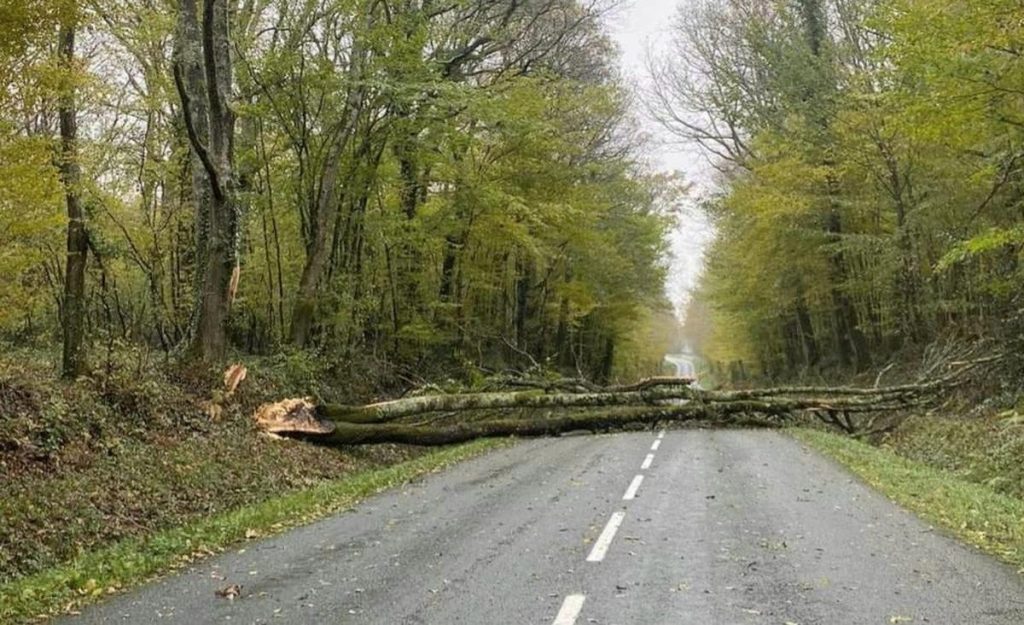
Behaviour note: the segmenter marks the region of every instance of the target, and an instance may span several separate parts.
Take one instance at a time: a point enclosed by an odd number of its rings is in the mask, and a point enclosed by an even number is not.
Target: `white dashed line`
[[[565,599],[560,610],[552,625],[574,625],[582,609],[585,599],[584,595],[576,594],[578,595],[568,595]]]
[[[646,456],[641,466],[641,470],[645,470],[649,469],[654,459],[654,454],[649,452]]]
[[[657,436],[657,439],[663,439],[665,436],[666,432],[667,431],[663,430],[659,432]]]
[[[637,492],[643,481],[644,477],[643,475],[636,475],[633,479],[623,497],[623,500],[631,500],[635,498]]]
[[[651,451],[657,451],[660,446],[661,442],[661,440],[659,439],[654,441],[651,447]]]
[[[613,513],[609,521],[595,543],[593,548],[587,558],[587,562],[599,562],[603,560],[625,516],[625,512],[620,511]]]

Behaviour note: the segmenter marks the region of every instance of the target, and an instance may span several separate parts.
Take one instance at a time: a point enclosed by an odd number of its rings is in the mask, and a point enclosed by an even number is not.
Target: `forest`
[[[938,341],[989,342],[1018,351],[1022,327],[1021,252],[1024,241],[1024,23],[1019,2],[1012,0],[805,0],[782,2],[699,0],[679,12],[672,28],[672,53],[652,63],[651,113],[678,137],[701,145],[717,173],[717,192],[704,201],[718,234],[707,255],[702,284],[690,307],[690,331],[724,379],[780,378],[874,371],[914,357]]]
[[[217,364],[247,355],[300,354],[344,368],[354,360],[408,378],[427,368],[439,372],[551,366],[599,379],[658,368],[673,316],[663,291],[665,232],[674,225],[673,200],[683,189],[678,179],[649,172],[640,158],[642,145],[601,19],[610,5],[600,0],[353,0],[137,1],[12,0],[2,8],[0,147],[0,342],[50,353],[64,378],[108,372],[123,353],[144,350],[160,362]]]
[[[1020,0],[682,0],[658,21],[668,46],[651,46],[644,73],[627,71],[615,26],[647,0],[0,0],[0,251],[0,623],[26,623],[72,611],[223,550],[348,509],[359,501],[494,448],[518,446],[518,465],[452,487],[467,498],[516,474],[534,478],[515,506],[570,475],[550,502],[578,500],[577,477],[594,481],[642,435],[587,436],[663,427],[640,470],[672,463],[678,480],[644,492],[691,503],[702,529],[718,527],[703,513],[730,500],[696,491],[728,478],[725,446],[739,465],[765,453],[824,487],[852,481],[813,454],[828,455],[927,521],[1017,567],[1024,566],[1024,390],[1021,386],[1024,309],[1024,14]],[[674,241],[706,220],[713,231],[696,287],[683,302],[671,300]],[[656,163],[658,131],[694,160],[685,172],[668,172]],[[669,377],[668,354],[694,360],[698,378]],[[558,532],[576,551],[601,528],[587,520],[582,534]],[[531,450],[573,469],[531,468]],[[474,536],[486,536],[479,505],[468,507]],[[243,592],[203,595],[222,609]],[[754,484],[751,467],[731,477],[737,489]],[[762,501],[769,491],[757,487],[735,501]],[[795,510],[788,499],[765,509]]]
[[[603,23],[618,3],[595,0],[141,2],[12,0],[4,10],[0,71],[8,87],[0,97],[0,270],[0,341],[48,355],[65,378],[112,368],[117,354],[143,349],[167,361],[221,363],[227,356],[300,354],[341,367],[365,361],[395,377],[419,378],[423,367],[450,373],[553,368],[603,381],[655,372],[678,334],[664,290],[667,233],[676,226],[685,180],[653,171],[645,160],[645,139],[631,110],[639,105],[680,140],[700,146],[714,172],[714,191],[700,199],[716,230],[699,288],[689,302],[687,334],[722,380],[835,376],[880,368],[943,338],[1012,340],[1020,330],[1021,148],[1024,119],[1019,9],[1012,0],[901,0],[695,1],[684,4],[669,28],[671,48],[650,58],[649,89],[636,95]]]

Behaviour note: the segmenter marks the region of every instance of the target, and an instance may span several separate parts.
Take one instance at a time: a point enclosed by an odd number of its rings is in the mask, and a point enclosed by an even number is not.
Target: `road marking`
[[[625,512],[620,511],[613,513],[609,521],[595,543],[592,550],[587,558],[587,562],[599,562],[603,560],[625,516]]]
[[[641,470],[645,470],[649,469],[653,461],[654,457],[654,453],[650,453],[646,455],[646,456],[641,466]]]
[[[568,595],[565,599],[558,614],[554,620],[553,625],[574,625],[582,609],[586,596],[577,594],[578,595]]]
[[[634,499],[640,486],[643,481],[644,477],[643,475],[636,475],[633,479],[623,497],[623,500],[630,500]]]
[[[657,451],[660,446],[661,442],[661,440],[659,439],[654,441],[651,447],[651,451]]]
[[[662,430],[658,433],[657,438],[658,439],[662,439],[665,437],[666,431],[664,430]]]

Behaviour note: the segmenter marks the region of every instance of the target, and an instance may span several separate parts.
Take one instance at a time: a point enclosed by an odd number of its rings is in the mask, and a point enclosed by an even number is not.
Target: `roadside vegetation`
[[[971,417],[956,416],[954,411],[940,415],[915,416],[907,420],[900,428],[884,439],[883,446],[901,456],[953,474],[961,479],[983,485],[997,492],[1024,501],[1024,419],[1013,409]]]
[[[124,480],[136,487],[161,486],[177,496],[206,495],[213,499],[200,514],[187,515],[181,508],[147,509],[138,519],[141,524],[125,534],[131,537],[111,542],[112,536],[99,537],[85,528],[74,528],[84,510],[73,508],[67,511],[72,517],[64,521],[48,513],[42,522],[61,523],[53,530],[60,531],[64,540],[81,540],[74,555],[53,565],[0,585],[0,619],[5,623],[18,623],[69,611],[249,540],[265,537],[345,509],[366,497],[504,444],[501,440],[492,439],[420,454],[403,461],[402,454],[370,453],[352,459],[334,454],[334,464],[349,463],[335,478],[303,475],[305,469],[324,471],[324,467],[308,467],[309,454],[288,454],[287,447],[271,444],[245,449],[254,456],[265,455],[270,462],[287,465],[292,475],[280,470],[267,470],[272,481],[284,482],[290,476],[302,487],[282,494],[288,483],[268,484],[249,493],[250,480],[261,478],[261,473],[235,474],[219,485],[207,484],[205,488],[181,487],[174,475],[162,475],[149,467],[118,461],[118,470],[137,470],[136,479]],[[183,455],[166,449],[150,448],[145,451],[160,458],[162,463],[184,461],[202,465],[201,455]],[[234,459],[230,457],[198,467],[200,476],[217,471],[232,472]],[[117,531],[117,523],[134,520],[111,513],[94,520],[108,523],[107,533]],[[243,499],[255,502],[242,505],[226,496],[232,491],[247,493]],[[54,505],[51,491],[41,493],[36,505]],[[90,484],[88,476],[68,487],[105,487],[101,484]],[[220,451],[200,445],[198,454]],[[165,528],[147,532],[142,524]],[[259,461],[258,468],[267,469],[272,465]],[[134,506],[146,505],[133,497]],[[26,512],[15,505],[12,513]],[[20,539],[32,536],[27,533],[18,533]],[[295,444],[292,451],[306,446]]]
[[[1020,352],[1024,244],[1021,207],[1024,178],[1024,55],[1019,45],[1024,29],[1014,0],[803,0],[784,2],[697,0],[685,3],[673,24],[673,51],[654,63],[651,111],[682,139],[702,145],[719,173],[704,203],[717,231],[690,314],[691,340],[706,356],[713,371],[726,383],[758,383],[799,378],[845,380],[858,373],[877,372],[894,363],[917,362],[928,346],[954,338],[969,342],[991,341],[996,351]]]

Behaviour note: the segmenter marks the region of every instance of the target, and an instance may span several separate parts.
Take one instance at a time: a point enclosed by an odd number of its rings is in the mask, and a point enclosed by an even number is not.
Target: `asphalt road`
[[[859,625],[863,624],[1016,625],[1024,624],[1024,581],[1015,571],[934,531],[827,460],[784,435],[766,431],[674,431],[659,439],[654,432],[529,441],[467,462],[444,473],[366,501],[352,511],[212,559],[178,575],[123,595],[61,622],[70,625],[127,623],[234,624],[327,624],[752,625]],[[242,585],[242,597],[228,601],[214,593],[233,582]]]

